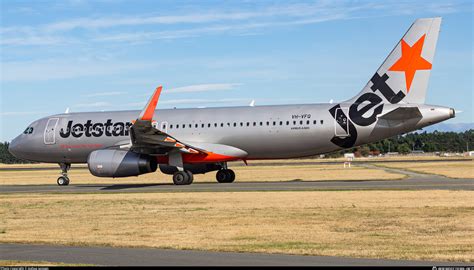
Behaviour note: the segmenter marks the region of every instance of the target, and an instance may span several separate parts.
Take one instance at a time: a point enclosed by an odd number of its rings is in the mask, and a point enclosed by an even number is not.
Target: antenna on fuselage
[[[255,100],[252,100],[250,104],[249,105],[249,106],[254,107],[255,105]]]
[[[64,113],[67,114],[68,114],[70,109],[71,108],[67,107]]]

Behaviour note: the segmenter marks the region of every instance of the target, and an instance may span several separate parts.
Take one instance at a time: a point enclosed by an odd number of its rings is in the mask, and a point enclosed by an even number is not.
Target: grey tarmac
[[[474,179],[454,179],[436,175],[424,174],[397,169],[383,168],[384,170],[407,175],[407,178],[402,180],[354,180],[322,181],[286,181],[264,182],[236,182],[227,184],[221,183],[194,183],[190,185],[178,186],[171,184],[152,184],[148,183],[126,184],[120,184],[118,179],[116,184],[72,184],[68,186],[58,186],[54,184],[48,185],[4,185],[0,186],[0,194],[25,193],[105,193],[142,192],[220,192],[265,191],[321,191],[328,190],[332,191],[341,190],[474,190]],[[367,163],[364,167],[371,168],[376,166]]]
[[[277,254],[221,252],[143,248],[86,247],[20,244],[0,244],[0,260],[13,260],[36,261],[58,262],[74,264],[86,264],[116,266],[149,266],[153,265],[168,266],[283,266],[334,266],[341,265],[364,266],[408,266],[412,265],[419,266],[447,266],[468,265],[461,262],[445,262],[423,261],[376,259],[323,256],[309,256]]]
[[[258,166],[293,166],[316,165],[339,165],[343,164],[343,161],[322,161],[317,159],[314,161],[306,161],[293,162],[289,163],[285,161],[277,160],[269,162],[250,161],[246,164],[239,161],[237,162],[229,162],[229,167]],[[29,167],[18,166],[12,165],[8,167],[4,167],[0,168],[0,172],[5,171],[38,171],[59,170],[59,166],[53,165],[46,167],[35,167],[33,162],[33,166]],[[402,160],[394,159],[392,160],[378,160],[362,161],[356,160],[351,162],[354,165],[376,164],[391,163],[410,163],[414,160]],[[445,162],[450,162],[471,161],[471,158],[467,158],[445,159],[433,158],[435,159],[418,160],[415,162],[420,163]],[[75,170],[88,170],[87,165],[83,164],[73,164],[72,167]]]

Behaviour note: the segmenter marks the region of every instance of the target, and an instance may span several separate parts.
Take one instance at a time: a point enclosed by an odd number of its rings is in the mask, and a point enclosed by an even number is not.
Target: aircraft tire
[[[188,185],[192,183],[192,177],[188,172],[182,171],[177,171],[179,172],[175,172],[173,176],[173,183],[176,185]]]
[[[191,171],[185,171],[188,176],[188,183],[186,184],[191,184],[193,183],[193,179],[194,179],[193,175]]]
[[[69,181],[70,182],[68,177],[62,176],[60,176],[57,180],[57,184],[60,186],[65,186],[69,185]]]
[[[220,183],[226,183],[227,177],[228,177],[226,172],[224,171],[226,170],[218,170],[216,174],[216,180]]]
[[[216,176],[216,180],[220,183],[232,183],[235,179],[235,174],[232,170],[228,169],[225,169],[217,171]]]
[[[234,182],[235,178],[235,174],[233,170],[227,169],[226,168],[225,172],[227,175],[226,183],[230,183]]]

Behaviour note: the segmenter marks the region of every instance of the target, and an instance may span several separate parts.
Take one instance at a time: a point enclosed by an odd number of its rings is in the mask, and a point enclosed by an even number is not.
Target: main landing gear
[[[173,175],[173,183],[176,185],[188,185],[192,184],[193,180],[193,174],[192,172],[188,170],[183,170],[185,171],[176,171]],[[216,176],[216,180],[220,183],[230,183],[234,182],[235,178],[235,172],[229,169],[222,169],[217,171]]]
[[[222,169],[216,172],[216,180],[220,183],[230,183],[234,182],[235,178],[235,172],[230,169]]]
[[[61,175],[57,180],[57,184],[60,186],[65,186],[69,185],[70,180],[69,179],[67,175],[68,170],[70,169],[71,165],[70,163],[59,163],[60,167],[62,172],[61,171]]]
[[[173,181],[175,185],[190,185],[193,181],[193,175],[190,171],[184,170],[186,171],[178,171],[173,174]]]

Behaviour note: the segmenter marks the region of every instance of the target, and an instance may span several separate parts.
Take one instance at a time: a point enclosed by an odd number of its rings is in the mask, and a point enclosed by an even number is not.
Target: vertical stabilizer
[[[425,102],[426,94],[440,28],[441,18],[425,18],[416,20],[388,56],[360,93],[347,102],[353,103],[359,99],[363,100],[365,99],[360,97],[367,93],[375,93],[381,98],[383,102],[395,104],[398,103],[416,103],[421,104]]]

